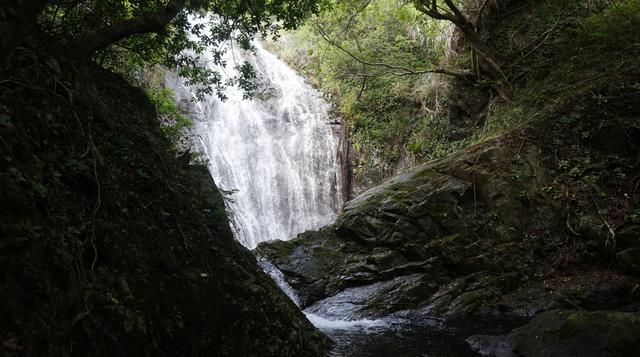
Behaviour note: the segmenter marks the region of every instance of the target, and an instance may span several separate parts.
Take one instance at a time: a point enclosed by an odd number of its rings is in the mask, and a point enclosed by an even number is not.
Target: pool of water
[[[370,285],[345,289],[337,294],[319,301],[308,307],[303,311],[310,322],[334,341],[334,345],[329,355],[333,357],[366,357],[370,356],[391,357],[457,357],[478,356],[465,341],[470,335],[500,335],[508,333],[511,329],[524,324],[524,320],[499,317],[471,317],[464,319],[446,319],[429,315],[426,311],[410,311],[400,312],[381,318],[372,318],[362,311],[371,296],[393,282],[375,282]],[[293,302],[299,305],[299,301],[293,289],[287,284],[282,273],[272,264],[266,261],[261,261],[261,266],[274,280]],[[421,278],[419,274],[415,276],[408,276],[404,279]]]
[[[331,338],[335,344],[329,355],[335,357],[365,356],[440,357],[457,357],[478,356],[468,345],[465,341],[467,337],[477,334],[489,334],[493,335],[504,334],[523,323],[521,320],[507,320],[495,318],[483,318],[464,320],[455,320],[429,319],[420,322],[394,318],[387,318],[380,320],[342,321],[321,321],[308,316],[317,327]]]

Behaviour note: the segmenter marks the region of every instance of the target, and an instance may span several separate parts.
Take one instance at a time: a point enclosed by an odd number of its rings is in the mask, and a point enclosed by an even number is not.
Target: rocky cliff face
[[[257,266],[253,256],[232,239],[222,197],[204,166],[189,166],[176,160],[161,136],[154,110],[142,91],[132,87],[119,77],[88,64],[68,63],[61,57],[22,48],[0,74],[0,270],[0,355],[97,356],[133,355],[142,356],[319,356],[327,342]]]
[[[556,202],[551,188],[558,180],[542,139],[537,143],[522,136],[507,135],[441,160],[419,166],[368,191],[349,202],[335,224],[317,232],[306,232],[293,241],[261,244],[255,253],[275,263],[283,272],[292,286],[298,290],[305,306],[354,286],[369,286],[368,293],[358,302],[360,316],[382,315],[403,310],[411,310],[415,313],[455,315],[481,312],[502,313],[529,316],[552,307],[614,308],[639,302],[634,277],[606,269],[607,261],[602,254],[608,242],[601,220],[591,232],[586,227],[593,226],[593,216],[585,215],[569,220],[563,204]],[[631,214],[619,230],[635,232],[636,238],[626,241],[624,249],[638,245],[638,226]],[[631,273],[634,269],[633,250],[618,252],[621,270]]]
[[[469,147],[467,141],[456,154],[411,169],[354,198],[332,226],[303,234],[290,242],[273,242],[260,245],[255,253],[278,266],[310,312],[325,312],[332,304],[347,303],[351,319],[392,314],[421,318],[493,315],[539,316],[528,325],[505,336],[484,337],[471,341],[478,351],[491,356],[630,356],[637,352],[637,316],[640,304],[639,272],[640,262],[640,160],[637,143],[640,139],[637,26],[624,24],[637,24],[637,0],[613,4],[604,1],[586,9],[584,2],[537,2],[503,1],[500,15],[480,19],[503,64],[519,64],[507,70],[513,86],[506,90],[508,98],[496,99],[461,86],[450,94],[448,119],[466,135],[491,135]],[[540,35],[564,22],[548,40]],[[536,43],[534,50],[518,51],[518,42],[527,46]]]

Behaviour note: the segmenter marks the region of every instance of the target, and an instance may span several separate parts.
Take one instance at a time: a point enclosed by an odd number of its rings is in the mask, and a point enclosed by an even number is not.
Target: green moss
[[[535,318],[528,324],[513,331],[511,335],[514,342],[512,347],[525,355],[535,357],[539,356],[558,355],[570,357],[588,357],[605,356],[628,357],[635,356],[640,346],[640,319],[632,313],[608,312],[560,311],[556,310],[543,313]]]

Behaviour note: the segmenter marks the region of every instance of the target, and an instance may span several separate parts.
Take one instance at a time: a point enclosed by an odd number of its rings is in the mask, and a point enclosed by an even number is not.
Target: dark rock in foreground
[[[480,335],[468,337],[467,341],[474,349],[483,356],[500,357],[546,357],[551,356],[574,357],[636,357],[640,348],[640,316],[636,314],[617,312],[600,311],[596,312],[553,310],[539,315],[526,325],[516,329],[506,336],[492,336]]]
[[[88,64],[69,64],[55,57],[25,49],[18,52],[10,65],[0,75],[0,206],[0,355],[73,356],[323,356],[327,341],[256,265],[255,258],[232,238],[222,198],[204,166],[184,166],[174,158],[160,132],[155,111],[142,91],[129,86],[122,78]]]

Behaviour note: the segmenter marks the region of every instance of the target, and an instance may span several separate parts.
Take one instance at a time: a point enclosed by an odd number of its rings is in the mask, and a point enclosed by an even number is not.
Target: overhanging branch
[[[78,52],[80,56],[88,57],[97,51],[129,36],[136,34],[153,33],[157,33],[163,30],[178,14],[185,6],[186,0],[172,0],[168,4],[156,11],[145,15],[110,25],[97,30],[90,31],[84,34],[72,45]]]
[[[466,40],[475,51],[485,65],[485,69],[491,78],[508,84],[508,78],[502,70],[496,59],[495,53],[487,46],[481,37],[477,32],[476,24],[472,23],[453,2],[453,0],[443,0],[449,10],[442,9],[438,6],[436,0],[416,0],[414,3],[417,10],[434,19],[451,21],[464,35]],[[483,11],[487,1],[481,5],[481,11]]]

